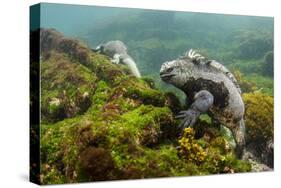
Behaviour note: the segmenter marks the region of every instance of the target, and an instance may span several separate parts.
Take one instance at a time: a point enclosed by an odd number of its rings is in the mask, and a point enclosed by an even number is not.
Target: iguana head
[[[165,82],[173,85],[177,87],[180,87],[184,85],[189,78],[189,77],[193,76],[191,74],[191,72],[193,69],[194,64],[184,60],[178,59],[176,60],[175,60],[163,63],[160,70],[160,75],[161,79]]]
[[[166,62],[162,64],[160,71],[160,75],[161,79],[165,82],[173,85],[179,88],[180,88],[189,80],[193,79],[196,72],[198,68],[198,65],[203,58],[204,60],[204,57],[197,53],[191,49],[191,50],[184,55],[184,56],[172,61]]]
[[[102,44],[98,45],[95,49],[92,49],[92,51],[100,53],[104,53],[104,44]]]

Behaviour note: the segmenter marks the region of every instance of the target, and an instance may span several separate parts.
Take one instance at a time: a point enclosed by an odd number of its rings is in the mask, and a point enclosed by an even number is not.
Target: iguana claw
[[[179,124],[179,129],[182,130],[185,128],[189,127],[193,127],[196,122],[198,118],[198,113],[200,116],[200,112],[198,112],[192,109],[189,110],[183,111],[182,111],[174,118],[178,119],[182,119],[183,117],[183,119],[180,125]]]

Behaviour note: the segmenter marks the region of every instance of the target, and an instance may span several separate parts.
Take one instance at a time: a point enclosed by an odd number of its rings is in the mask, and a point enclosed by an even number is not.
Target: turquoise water
[[[76,5],[50,4],[43,3],[41,6],[41,27],[48,28],[54,28],[67,36],[77,38],[93,48],[99,44],[111,40],[121,40],[128,46],[128,50],[130,54],[136,61],[142,75],[151,77],[160,83],[158,74],[160,67],[163,62],[175,59],[186,52],[190,48],[195,49],[204,55],[211,59],[215,59],[225,65],[233,71],[238,70],[250,80],[256,83],[259,88],[264,88],[269,93],[273,94],[273,37],[274,19],[270,17],[244,16],[200,13],[188,12],[162,11],[135,9]]]

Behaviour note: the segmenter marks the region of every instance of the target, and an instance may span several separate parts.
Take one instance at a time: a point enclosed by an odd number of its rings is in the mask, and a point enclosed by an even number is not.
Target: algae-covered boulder
[[[41,88],[42,100],[41,104],[42,122],[54,122],[68,118],[73,117],[84,112],[88,109],[91,104],[90,96],[94,91],[96,83],[97,78],[89,69],[78,63],[72,62],[69,57],[64,54],[52,52],[52,54],[48,59],[41,62]]]
[[[273,143],[273,135],[274,137],[273,131],[274,119],[273,115],[274,107],[274,102],[273,97],[263,93],[259,92],[255,92],[251,93],[246,93],[242,96],[245,103],[245,112],[246,134],[246,140],[247,148],[255,157],[255,159],[266,164],[272,168],[273,166],[273,152],[274,148]]]
[[[64,38],[63,35],[54,30],[43,29],[40,34],[44,36],[41,42],[43,47],[41,53],[41,107],[40,143],[41,171],[40,180],[42,184],[46,184],[125,179],[195,175],[218,173],[244,172],[250,170],[245,162],[236,159],[231,148],[227,148],[227,142],[220,136],[219,129],[213,134],[202,126],[198,135],[194,134],[183,136],[193,140],[190,142],[178,137],[177,126],[179,121],[174,119],[176,113],[181,110],[180,101],[171,93],[165,93],[154,88],[153,80],[141,79],[137,78],[129,73],[127,66],[112,64],[106,56],[94,53],[78,41]],[[203,153],[190,159],[193,154],[187,154],[187,147],[198,147],[192,151]],[[207,127],[213,126],[209,123]]]
[[[242,92],[246,93],[247,92],[252,92],[258,89],[256,84],[253,82],[249,81],[245,79],[243,74],[238,70],[235,70],[233,73],[238,82],[239,85],[242,91]]]
[[[273,139],[273,109],[274,111],[273,104],[273,97],[269,96],[269,95],[258,92],[253,92],[255,93],[246,93],[243,95],[243,99],[245,103],[245,122],[247,127],[246,132],[247,130],[247,141],[250,142],[260,143],[267,142]]]
[[[220,127],[216,127],[209,123],[205,121],[200,120],[196,125],[196,129],[190,128],[185,128],[182,137],[178,140],[179,144],[178,151],[179,149],[179,155],[182,159],[191,163],[195,164],[198,171],[203,174],[233,173],[238,172],[246,172],[251,170],[250,164],[246,162],[241,160],[237,160],[234,153],[234,148],[230,144],[225,134],[221,130],[220,132]]]
[[[73,39],[64,37],[63,35],[54,29],[41,29],[40,32],[40,44],[41,56],[44,58],[48,58],[53,55],[50,53],[54,50],[62,53],[66,53],[69,57],[78,61],[82,64],[87,64],[90,60],[90,53],[88,52],[92,51],[84,45],[78,40]]]

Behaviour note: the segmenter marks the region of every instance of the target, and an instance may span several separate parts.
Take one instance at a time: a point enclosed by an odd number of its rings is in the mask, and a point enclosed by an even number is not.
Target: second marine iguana
[[[128,55],[126,46],[122,41],[116,40],[114,41],[110,41],[106,43],[98,45],[95,49],[91,49],[95,52],[98,52],[108,56],[111,58],[111,62],[115,63],[117,64],[122,63],[128,66],[130,70],[133,75],[139,78],[141,77],[141,75],[139,71],[135,62],[132,57]]]
[[[195,124],[201,114],[206,113],[215,121],[229,128],[231,131],[236,142],[236,153],[238,157],[242,157],[245,143],[245,126],[243,118],[244,114],[244,104],[241,95],[241,91],[234,76],[226,67],[214,60],[208,60],[204,57],[191,49],[184,56],[172,61],[163,63],[163,64],[160,70],[160,77],[165,82],[173,85],[183,91],[187,97],[187,104],[190,108],[182,112],[175,118],[183,118],[183,120],[179,127],[182,130],[187,127],[192,126]]]

